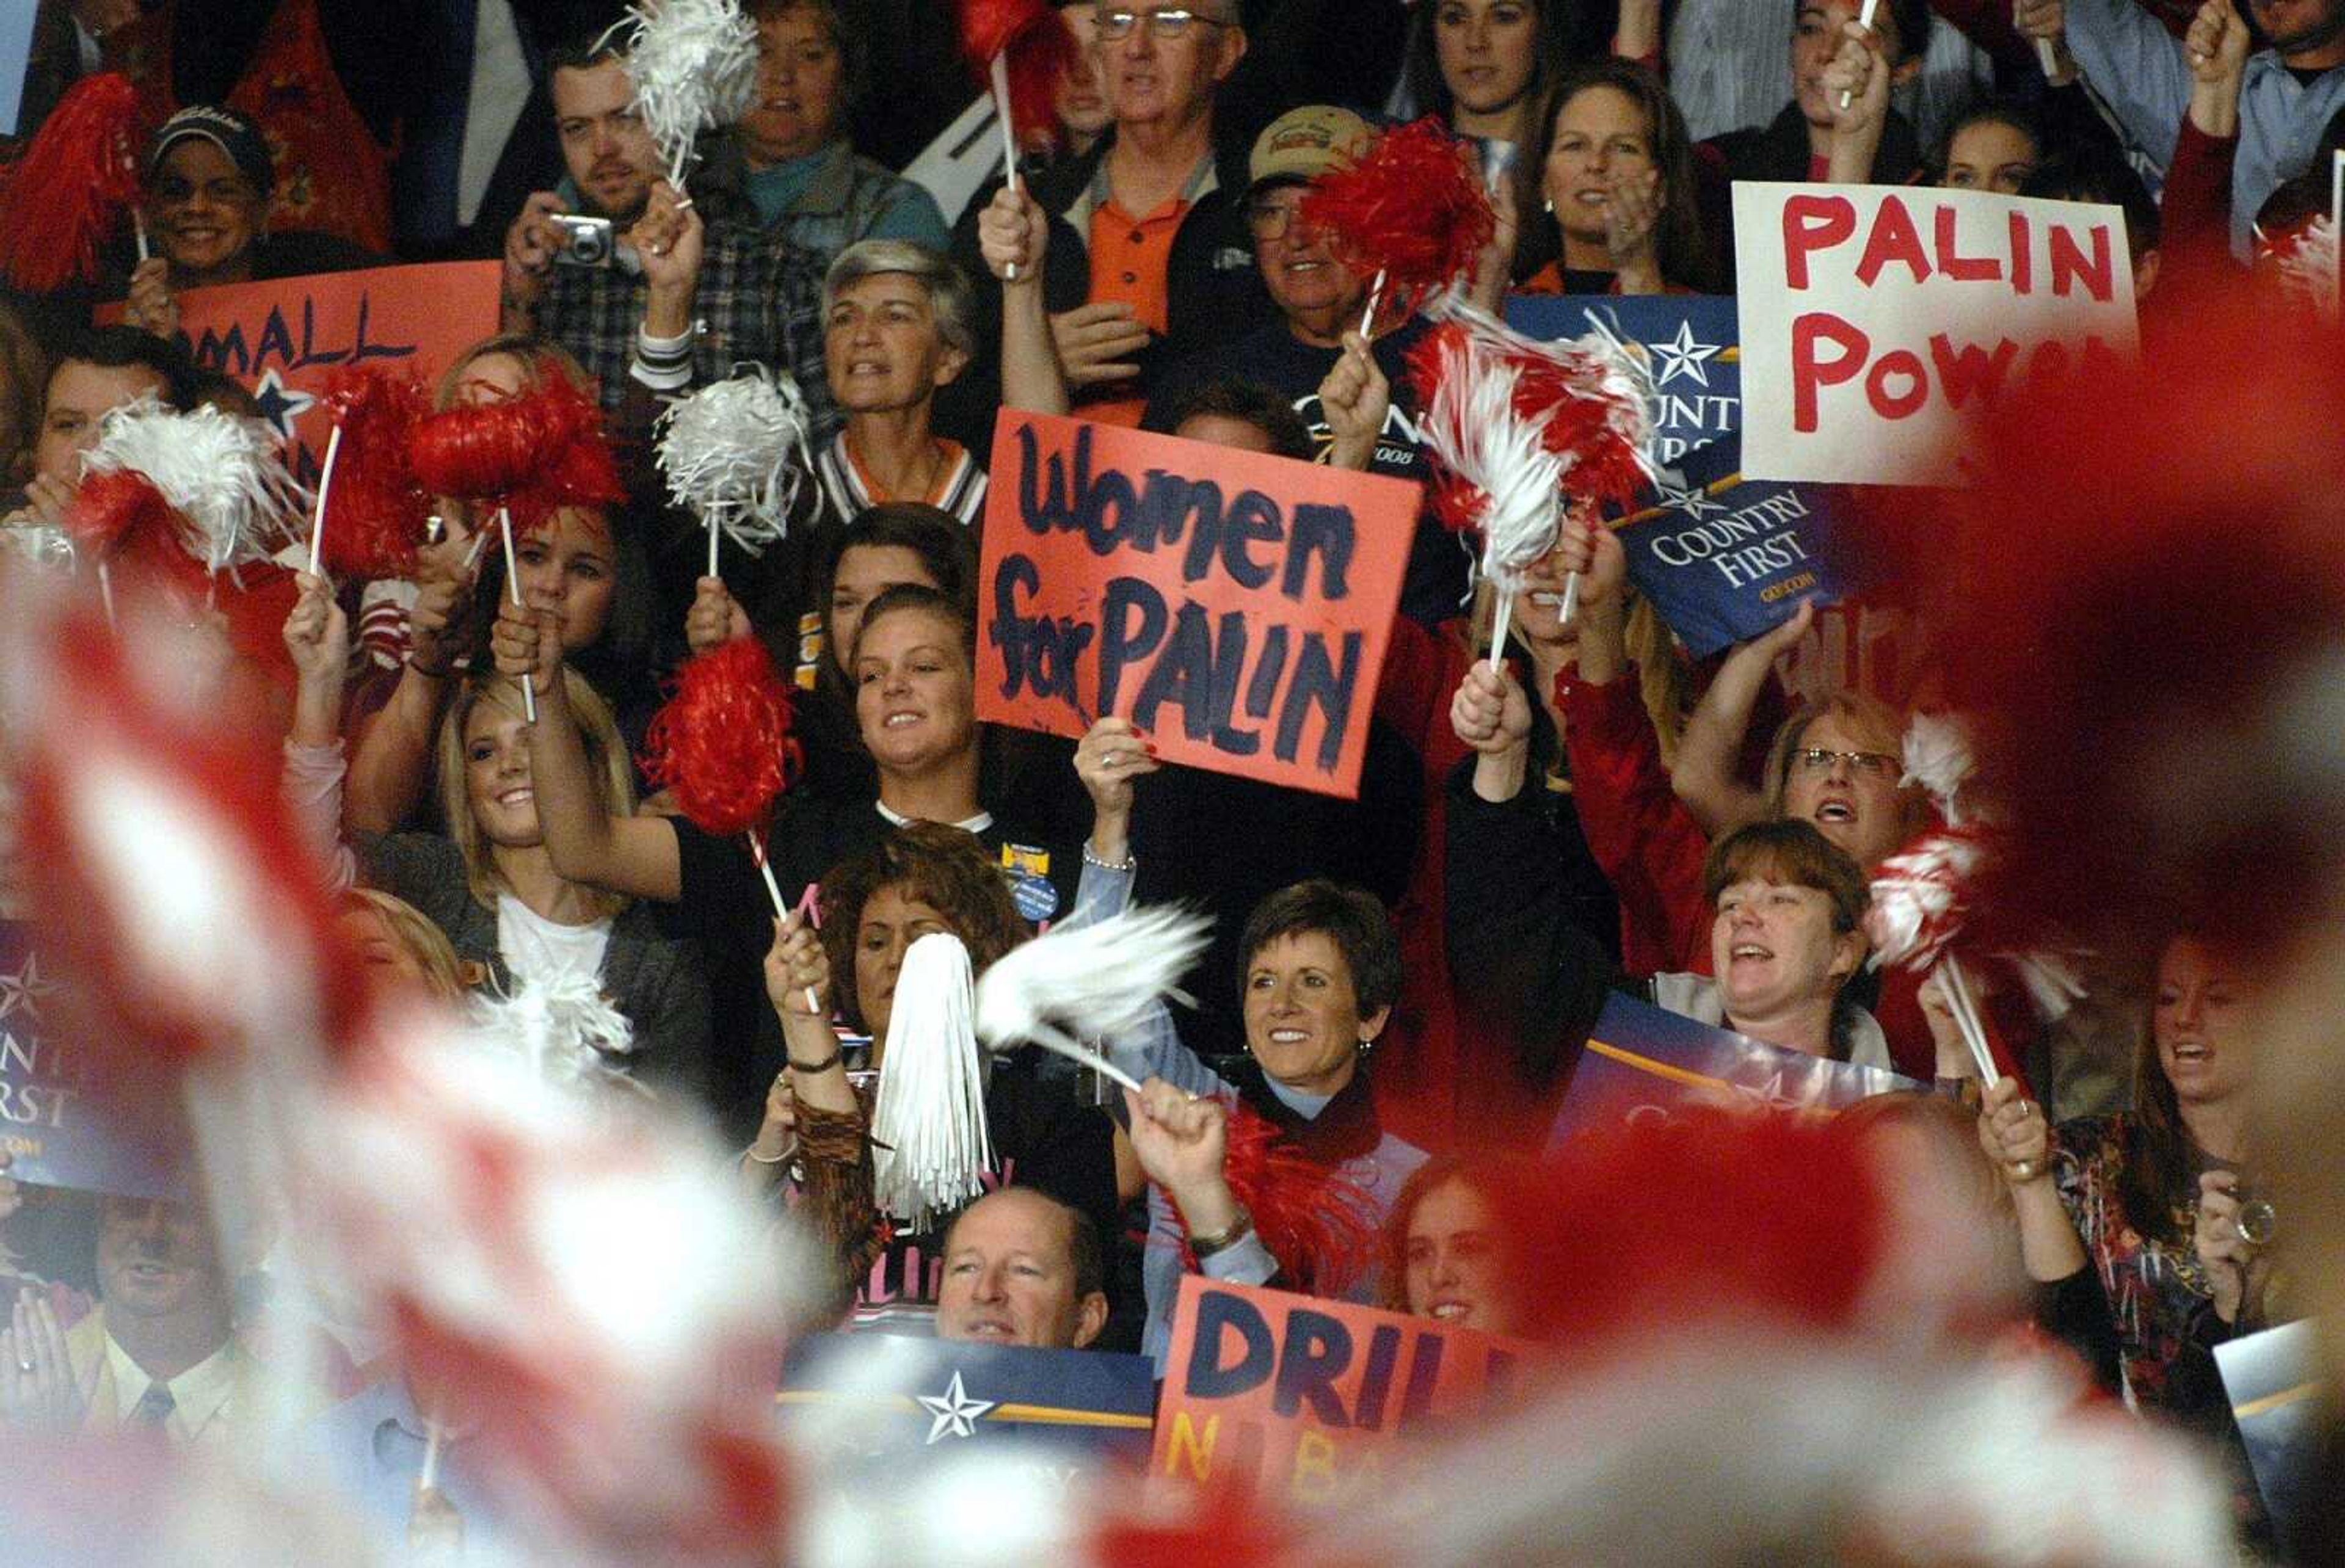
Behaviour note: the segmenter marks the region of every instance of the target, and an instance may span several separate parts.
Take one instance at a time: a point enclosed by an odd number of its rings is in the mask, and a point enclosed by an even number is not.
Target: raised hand
[[[685,634],[688,647],[695,655],[736,639],[750,634],[751,627],[746,612],[733,597],[720,577],[705,576],[697,580],[695,597],[686,615]]]
[[[1356,332],[1345,332],[1343,353],[1319,386],[1318,396],[1332,439],[1329,465],[1365,472],[1371,465],[1390,410],[1390,386],[1364,338]]]
[[[1038,202],[1021,187],[1014,190],[1005,184],[980,214],[978,234],[980,255],[994,278],[1017,288],[1039,286],[1049,238],[1049,219]]]
[[[1527,743],[1530,726],[1530,709],[1523,687],[1511,674],[1486,659],[1472,664],[1454,695],[1451,713],[1453,728],[1461,742],[1485,756],[1503,756]]]

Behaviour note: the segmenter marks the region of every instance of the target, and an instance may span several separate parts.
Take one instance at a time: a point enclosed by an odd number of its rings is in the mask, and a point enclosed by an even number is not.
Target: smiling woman
[[[140,159],[139,219],[154,256],[123,259],[110,287],[127,295],[126,321],[168,338],[178,327],[177,294],[189,288],[287,278],[379,265],[388,260],[330,234],[300,230],[268,231],[274,176],[268,141],[252,120],[224,106],[198,105],[178,110],[157,129]]]

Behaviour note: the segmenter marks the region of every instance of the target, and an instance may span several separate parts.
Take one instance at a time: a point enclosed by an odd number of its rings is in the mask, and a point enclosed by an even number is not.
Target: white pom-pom
[[[2337,319],[2340,238],[2336,224],[2324,214],[2310,220],[2291,243],[2278,250],[2277,257],[2283,294],[2309,307],[2325,320]]]
[[[971,968],[966,948],[950,934],[932,933],[907,948],[897,983],[869,1132],[874,1148],[874,1198],[878,1208],[920,1230],[981,1194],[980,1173],[991,1164],[974,1018]]]
[[[657,454],[671,500],[724,533],[752,556],[785,536],[803,470],[799,460],[808,444],[810,425],[806,404],[790,378],[751,373],[710,385],[671,405],[661,418]]]
[[[1974,769],[1970,738],[1961,719],[1955,715],[1916,712],[1912,717],[1902,744],[1904,771],[1900,784],[1919,784],[1937,805],[1948,826],[1960,825],[1956,796]]]
[[[668,167],[671,179],[680,183],[695,138],[704,131],[737,121],[756,101],[757,32],[735,0],[659,0],[629,8],[634,24],[627,56],[627,68],[644,125]]]
[[[564,968],[541,979],[519,977],[510,998],[474,996],[469,1001],[475,1032],[484,1042],[499,1045],[532,1066],[543,1082],[574,1086],[604,1083],[624,1074],[624,1058],[634,1050],[633,1025],[602,993],[594,976]]]
[[[83,458],[85,474],[137,471],[153,484],[182,519],[181,544],[213,572],[262,561],[298,537],[296,521],[306,512],[307,495],[285,469],[274,434],[264,421],[233,416],[208,405],[185,413],[172,411],[150,395],[107,414],[96,443]]]
[[[2089,993],[2078,973],[2066,957],[2039,950],[2014,956],[2011,960],[2039,1017],[2051,1023],[2062,1018]]]
[[[1059,927],[1016,948],[993,964],[976,989],[976,1033],[997,1051],[1031,1041],[1120,1079],[1123,1077],[1079,1041],[1112,1038],[1135,1030],[1160,999],[1169,994],[1207,944],[1212,922],[1203,916],[1176,906],[1132,910],[1089,925]]]

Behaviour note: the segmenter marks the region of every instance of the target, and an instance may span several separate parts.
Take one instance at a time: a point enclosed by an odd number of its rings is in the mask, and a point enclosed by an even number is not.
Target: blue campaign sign
[[[868,1465],[878,1475],[900,1479],[905,1462],[941,1462],[977,1444],[997,1456],[1007,1447],[1061,1484],[1120,1463],[1135,1470],[1147,1462],[1152,1436],[1155,1393],[1152,1363],[1143,1356],[1087,1351],[1050,1351],[881,1333],[812,1335],[794,1342],[785,1361],[777,1401],[785,1429],[796,1441],[850,1467]]]
[[[1741,428],[1741,372],[1737,307],[1733,297],[1657,295],[1653,296],[1514,296],[1507,301],[1506,320],[1518,331],[1539,341],[1584,337],[1600,325],[1624,342],[1644,347],[1656,390],[1654,460],[1664,465]]]
[[[1697,660],[1787,621],[1803,599],[1837,599],[1844,590],[1832,563],[1840,553],[1832,547],[1842,492],[1835,487],[1744,479],[1740,470],[1741,437],[1733,432],[1659,467],[1650,502],[1617,524],[1630,580]]]
[[[1925,1087],[1884,1069],[1860,1067],[1784,1049],[1615,994],[1607,999],[1564,1094],[1547,1146],[1553,1154],[1576,1136],[1692,1104],[1736,1104],[1798,1111],[1834,1110],[1875,1094]]]
[[[2317,1340],[2311,1323],[2299,1322],[2238,1338],[2216,1347],[2214,1352],[2259,1491],[2282,1540],[2303,1538],[2318,1500],[2312,1496],[2327,1408],[2333,1402],[2320,1370]]]
[[[186,1135],[173,1102],[164,1093],[119,1094],[96,1058],[58,1033],[61,987],[53,966],[24,922],[0,920],[0,1148],[11,1156],[10,1176],[30,1183],[144,1197],[178,1198],[187,1191]]]

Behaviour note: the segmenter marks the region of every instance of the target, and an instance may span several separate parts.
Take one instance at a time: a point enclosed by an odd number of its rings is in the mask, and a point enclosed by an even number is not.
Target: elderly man
[[[787,242],[726,215],[703,216],[662,177],[661,159],[635,106],[634,88],[614,44],[592,38],[563,46],[551,55],[551,89],[567,177],[563,191],[533,193],[508,233],[503,268],[502,322],[505,330],[536,332],[569,349],[598,381],[605,414],[616,414],[627,401],[630,378],[655,392],[673,394],[730,376],[739,364],[760,363],[792,374],[826,434],[837,424],[824,378],[817,315],[821,280],[810,258]],[[557,220],[566,215],[604,219],[608,231],[582,248]]]
[[[50,1300],[25,1291],[14,1305],[9,1330],[0,1334],[0,1420],[21,1431],[57,1432],[142,1430],[160,1433],[176,1446],[223,1441],[239,1416],[250,1375],[249,1361],[230,1333],[233,1293],[208,1221],[192,1208],[157,1200],[108,1197],[102,1209],[96,1259],[101,1306],[68,1330],[63,1329]]]
[[[1051,1349],[1083,1349],[1094,1342],[1108,1322],[1101,1242],[1089,1219],[1080,1211],[1032,1188],[1007,1187],[991,1192],[965,1209],[946,1235],[936,1330],[939,1339]]]
[[[1235,0],[1103,0],[1094,10],[1097,52],[1114,126],[1087,157],[1037,171],[1030,189],[1051,225],[1042,286],[1056,351],[1080,416],[1137,425],[1159,368],[1254,326],[1269,315],[1245,228],[1246,147],[1218,134],[1214,97],[1247,52]],[[973,272],[980,260],[973,213],[956,237],[956,253]]]

